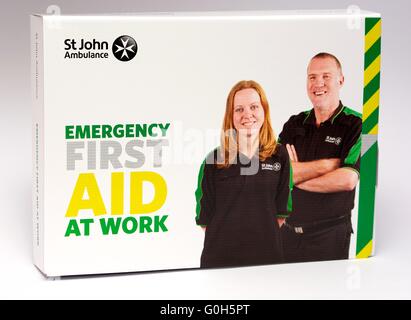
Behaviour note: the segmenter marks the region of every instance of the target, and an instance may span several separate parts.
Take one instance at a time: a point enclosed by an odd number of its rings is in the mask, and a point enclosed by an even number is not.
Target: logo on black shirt
[[[279,171],[281,168],[281,164],[278,162],[277,162],[273,164],[269,164],[263,163],[261,168],[262,170]]]
[[[325,142],[334,144],[338,146],[342,141],[342,138],[340,137],[335,137],[327,136],[325,140]]]

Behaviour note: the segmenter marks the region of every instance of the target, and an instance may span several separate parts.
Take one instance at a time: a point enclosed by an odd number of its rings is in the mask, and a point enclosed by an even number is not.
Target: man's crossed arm
[[[294,184],[299,188],[308,191],[322,193],[329,193],[345,191],[350,191],[354,189],[358,182],[358,176],[357,172],[348,168],[340,168],[340,159],[336,158],[315,160],[315,161],[302,162],[298,161],[298,155],[293,145],[287,144],[286,147],[289,154],[292,166]]]

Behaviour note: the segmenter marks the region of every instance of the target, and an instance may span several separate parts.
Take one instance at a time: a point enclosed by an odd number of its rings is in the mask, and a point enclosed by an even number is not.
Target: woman
[[[291,209],[291,193],[292,185],[289,158],[286,149],[277,143],[271,125],[268,101],[262,87],[254,81],[241,81],[233,87],[228,95],[221,139],[221,146],[209,154],[201,166],[196,194],[197,204],[196,223],[205,229],[205,238],[200,267],[218,267],[277,263],[283,262],[279,228]]]

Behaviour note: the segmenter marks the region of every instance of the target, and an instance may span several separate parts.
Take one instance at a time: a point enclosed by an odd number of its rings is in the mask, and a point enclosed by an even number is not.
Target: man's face
[[[325,57],[327,58],[315,58],[309,63],[307,71],[307,93],[314,107],[321,108],[329,108],[337,106],[340,99],[339,94],[344,82],[344,78],[341,71],[338,67],[336,62],[331,58]]]
[[[254,133],[258,133],[264,122],[264,111],[259,94],[256,90],[251,88],[247,89],[243,89],[237,92],[234,97],[233,116],[233,121],[235,129],[240,133],[244,133],[249,134]]]

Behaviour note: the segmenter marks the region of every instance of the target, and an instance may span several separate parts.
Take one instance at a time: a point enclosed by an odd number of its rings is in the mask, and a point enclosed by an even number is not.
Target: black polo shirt
[[[286,122],[280,135],[280,140],[282,144],[291,144],[295,147],[299,161],[303,162],[331,158],[339,158],[341,161],[341,167],[350,169],[356,171],[359,176],[361,144],[362,117],[360,113],[356,112],[345,106],[340,102],[339,106],[332,117],[317,127],[314,110],[309,110],[293,116]],[[319,193],[306,191],[302,190],[295,186],[292,193],[293,203],[293,212],[288,220],[290,224],[297,225],[303,225],[318,221],[332,219],[344,215],[349,215],[354,205],[355,190],[346,192],[326,193]]]
[[[197,206],[196,224],[207,227],[205,235],[204,247],[201,259],[201,267],[216,267],[280,263],[283,259],[279,236],[278,217],[286,217],[291,209],[291,200],[292,176],[288,153],[284,146],[279,145],[275,154],[264,161],[254,160],[259,161],[257,174],[242,175],[240,170],[250,165],[244,162],[244,156],[239,155],[236,163],[227,168],[218,168],[211,160],[203,163],[200,170],[196,194]],[[216,159],[218,150],[216,150],[208,156]]]

